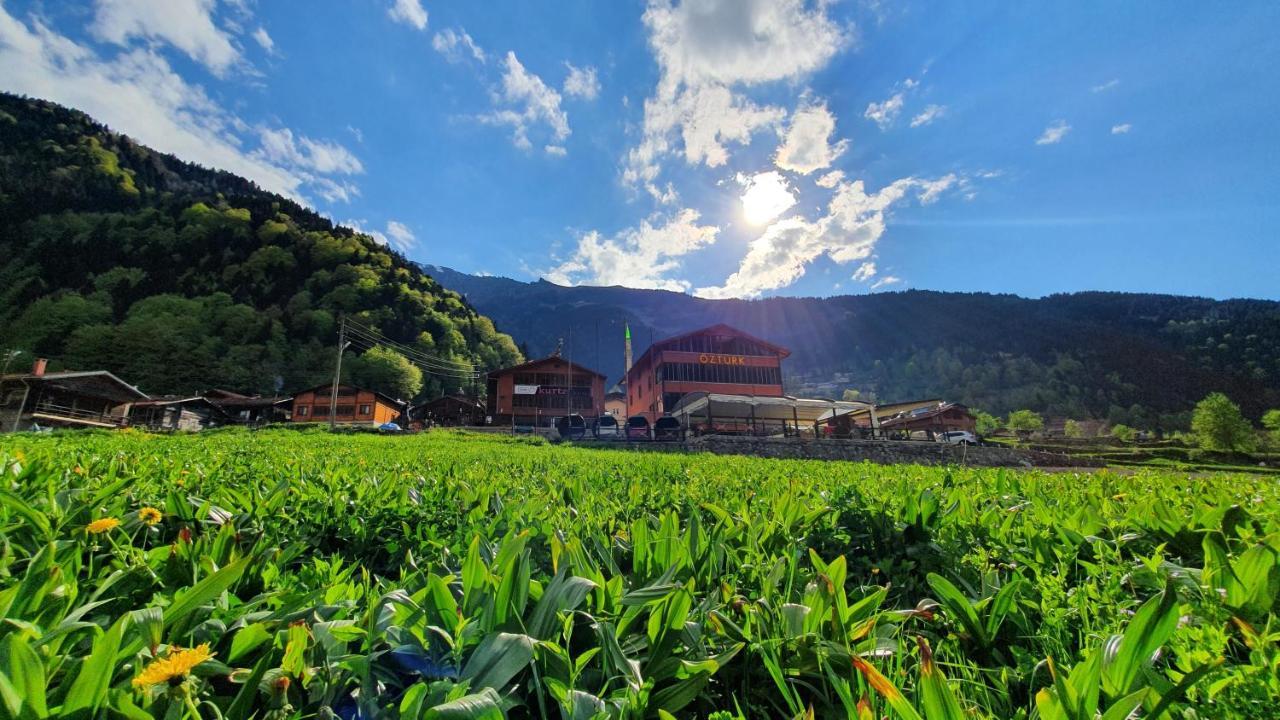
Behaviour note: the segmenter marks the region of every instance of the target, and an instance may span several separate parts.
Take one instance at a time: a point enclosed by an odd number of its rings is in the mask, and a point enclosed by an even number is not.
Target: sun
[[[796,203],[796,198],[790,191],[782,174],[774,171],[757,174],[745,180],[746,191],[740,196],[745,220],[752,225],[762,225],[776,218]]]

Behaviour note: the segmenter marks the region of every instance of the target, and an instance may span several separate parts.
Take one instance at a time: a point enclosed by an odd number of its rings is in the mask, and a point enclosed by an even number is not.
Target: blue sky
[[[953,3],[768,0],[670,0],[462,3],[455,0],[347,0],[309,3],[242,0],[88,0],[82,3],[8,0],[0,4],[0,87],[77,107],[156,148],[241,174],[394,245],[415,261],[524,279],[669,288],[714,298],[857,293],[914,288],[1043,294],[1092,289],[1280,299],[1280,42],[1280,3],[1205,3]]]

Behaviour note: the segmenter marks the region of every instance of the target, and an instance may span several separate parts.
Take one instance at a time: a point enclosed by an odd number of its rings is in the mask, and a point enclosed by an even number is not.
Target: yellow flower
[[[91,534],[102,534],[114,529],[121,524],[119,520],[115,518],[107,517],[109,518],[103,518],[90,522],[84,529]]]
[[[137,688],[144,688],[184,678],[198,665],[212,658],[214,654],[209,651],[209,644],[205,643],[188,650],[171,650],[164,658],[153,660],[131,683]]]
[[[139,521],[148,526],[153,526],[161,521],[163,516],[160,510],[153,507],[148,506],[141,508],[138,512],[138,517]]]

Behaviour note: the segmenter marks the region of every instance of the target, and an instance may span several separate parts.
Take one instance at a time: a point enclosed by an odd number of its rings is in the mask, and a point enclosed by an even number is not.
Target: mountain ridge
[[[515,335],[533,356],[550,352],[563,337],[575,357],[618,380],[622,370],[622,322],[630,322],[637,358],[650,341],[722,321],[793,349],[785,365],[789,390],[834,395],[851,388],[887,400],[938,395],[1001,413],[1024,407],[1067,417],[1100,417],[1145,427],[1185,425],[1191,404],[1212,390],[1227,390],[1253,417],[1280,403],[1280,302],[1245,298],[1228,300],[1161,294],[1093,291],[1024,298],[1016,295],[923,290],[811,298],[779,297],[750,300],[711,300],[670,291],[592,286],[564,287],[542,279],[529,282],[500,277],[468,275],[441,265],[424,268]]]

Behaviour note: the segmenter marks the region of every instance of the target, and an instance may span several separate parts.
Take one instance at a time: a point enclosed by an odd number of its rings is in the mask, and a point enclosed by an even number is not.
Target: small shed
[[[274,422],[287,422],[290,418],[290,410],[293,398],[288,396],[278,396],[266,397],[258,395],[248,395],[221,389],[215,389],[204,393],[203,397],[225,416],[228,423],[256,426]]]
[[[799,398],[788,396],[759,396],[693,392],[682,397],[669,414],[679,420],[683,427],[694,434],[787,435],[813,431],[816,423],[832,416],[872,408],[864,402]]]

